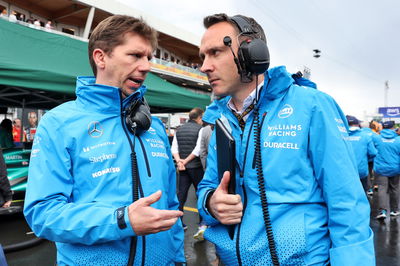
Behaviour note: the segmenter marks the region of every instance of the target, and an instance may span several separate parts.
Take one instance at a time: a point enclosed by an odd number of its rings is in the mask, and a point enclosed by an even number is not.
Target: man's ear
[[[97,48],[95,49],[94,50],[92,56],[95,63],[98,69],[104,69],[105,67],[105,57],[106,55],[104,51],[98,48]]]

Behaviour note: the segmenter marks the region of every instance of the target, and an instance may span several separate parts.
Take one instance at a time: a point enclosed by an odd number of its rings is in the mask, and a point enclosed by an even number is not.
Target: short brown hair
[[[196,107],[197,108],[193,108],[189,113],[189,119],[191,120],[195,120],[203,115],[204,111],[203,109]]]
[[[203,19],[203,24],[206,29],[207,29],[213,25],[222,22],[227,22],[234,26],[238,33],[240,33],[240,30],[236,24],[232,19],[231,17],[224,13],[218,13],[220,14],[216,14],[208,16]],[[254,31],[256,31],[256,34],[251,34],[247,36],[249,36],[256,39],[260,39],[266,42],[266,39],[264,31],[262,27],[253,18],[241,15],[236,15],[246,20],[251,26]]]
[[[116,46],[123,44],[124,40],[124,35],[129,32],[135,33],[146,39],[151,43],[153,50],[157,48],[157,31],[151,27],[142,19],[124,15],[115,15],[107,18],[99,23],[93,31],[89,39],[88,49],[90,65],[91,65],[94,75],[97,76],[97,67],[93,58],[93,51],[98,48],[104,51],[108,55],[110,55]]]

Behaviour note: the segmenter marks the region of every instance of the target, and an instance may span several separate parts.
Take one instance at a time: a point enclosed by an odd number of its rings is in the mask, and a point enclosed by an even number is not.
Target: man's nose
[[[203,62],[201,68],[200,66],[200,71],[204,73],[211,72],[213,69],[213,65],[209,59],[205,58]]]
[[[140,65],[139,70],[143,72],[148,72],[150,71],[150,67],[151,67],[150,61],[147,57],[143,57],[143,59],[141,61]]]

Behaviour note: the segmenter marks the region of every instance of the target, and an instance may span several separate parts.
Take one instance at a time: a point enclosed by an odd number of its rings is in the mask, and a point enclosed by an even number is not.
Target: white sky
[[[193,0],[189,1],[185,0],[117,0],[174,25],[201,37],[204,31],[201,20],[207,15],[223,12],[229,15],[243,14],[254,18],[261,24],[266,34],[271,56],[271,66],[285,65],[289,72],[294,73],[306,66],[311,69],[311,79],[318,84],[318,89],[327,93],[334,97],[346,114],[354,115],[363,120],[365,116],[377,112],[377,107],[384,107],[384,81],[389,80],[388,106],[400,106],[400,0],[341,0],[329,1],[307,0]],[[312,56],[315,48],[321,50],[321,57],[317,59]]]

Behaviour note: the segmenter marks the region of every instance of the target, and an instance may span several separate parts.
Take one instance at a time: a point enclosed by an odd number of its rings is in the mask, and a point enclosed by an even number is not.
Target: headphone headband
[[[236,57],[231,48],[231,50],[234,55],[234,59],[238,69],[239,74],[243,83],[247,83],[252,81],[254,75],[258,75],[264,73],[268,69],[270,61],[269,53],[268,48],[265,41],[261,37],[258,30],[252,26],[248,18],[239,15],[228,18],[239,28],[240,34],[248,35],[253,38],[245,40],[240,43],[239,46],[238,52]],[[231,47],[231,41],[229,36],[224,38],[224,45]]]
[[[254,29],[247,19],[238,15],[234,16],[229,18],[235,23],[239,30],[241,34],[253,34],[258,33],[258,32],[254,30]]]

